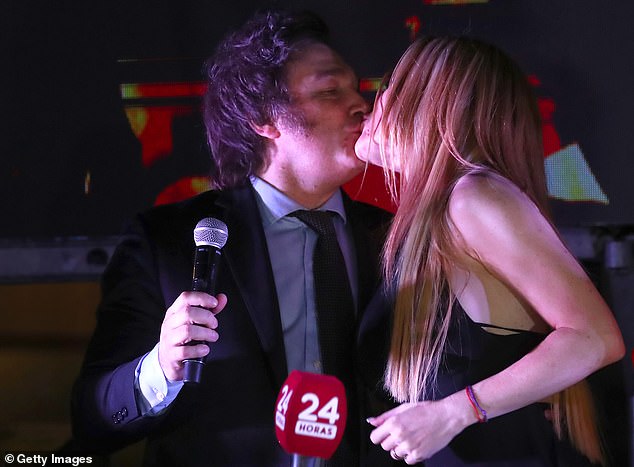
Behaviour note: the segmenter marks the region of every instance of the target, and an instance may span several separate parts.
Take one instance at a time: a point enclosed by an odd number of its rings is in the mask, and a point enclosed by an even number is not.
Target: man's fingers
[[[226,295],[221,293],[216,296],[217,301],[217,305],[211,310],[214,314],[215,315],[219,313],[224,309],[226,305],[228,300]]]
[[[227,303],[227,298],[225,294],[220,294],[216,297],[200,292],[183,292],[169,309],[166,318],[171,322],[179,323],[184,322],[188,322],[208,325],[213,328],[217,327],[217,322],[214,317],[213,319],[209,318],[223,310]]]
[[[219,338],[218,332],[207,327],[195,324],[186,323],[174,329],[168,336],[169,344],[174,347],[186,345],[192,345],[191,342],[216,342]]]
[[[183,320],[183,324],[194,324],[212,329],[216,329],[218,326],[218,319],[214,315],[214,313],[206,309],[193,306],[188,306],[184,313]]]
[[[210,347],[204,344],[198,344],[194,345],[181,346],[176,347],[171,350],[171,360],[178,364],[178,366],[181,366],[182,360],[198,358],[203,357],[210,353]]]
[[[184,326],[184,340],[181,340],[182,344],[188,344],[193,341],[215,342],[218,340],[219,336],[218,332],[212,329],[195,324],[188,324]]]
[[[214,309],[218,304],[218,299],[215,297],[204,292],[189,291],[185,291],[178,297],[175,303],[180,301],[182,304],[192,306],[204,308],[209,309]]]

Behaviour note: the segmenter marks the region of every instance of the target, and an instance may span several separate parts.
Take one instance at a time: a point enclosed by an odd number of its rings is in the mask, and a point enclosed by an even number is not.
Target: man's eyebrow
[[[327,68],[318,70],[315,73],[315,78],[320,79],[345,74],[347,68],[342,66],[335,66]]]

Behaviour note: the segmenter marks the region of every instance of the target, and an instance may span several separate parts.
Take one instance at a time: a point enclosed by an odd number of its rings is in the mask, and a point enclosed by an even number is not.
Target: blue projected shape
[[[549,155],[545,160],[545,168],[549,195],[554,198],[569,201],[591,201],[603,204],[609,204],[609,200],[593,174],[578,144],[573,143]]]

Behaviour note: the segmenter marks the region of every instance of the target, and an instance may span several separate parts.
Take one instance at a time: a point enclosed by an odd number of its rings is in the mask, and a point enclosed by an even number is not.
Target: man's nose
[[[355,101],[352,107],[352,114],[356,117],[362,118],[369,113],[371,108],[369,104],[361,94],[355,91]]]

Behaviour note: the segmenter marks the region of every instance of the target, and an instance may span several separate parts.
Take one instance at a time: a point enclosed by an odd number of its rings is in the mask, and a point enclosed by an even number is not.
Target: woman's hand
[[[464,392],[458,392],[442,400],[403,404],[374,418],[369,418],[368,422],[375,427],[370,436],[371,440],[374,444],[380,444],[384,450],[389,451],[394,460],[402,460],[409,465],[417,463],[427,459],[446,446],[458,434],[469,425],[477,421],[475,414]]]

